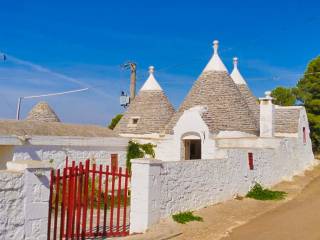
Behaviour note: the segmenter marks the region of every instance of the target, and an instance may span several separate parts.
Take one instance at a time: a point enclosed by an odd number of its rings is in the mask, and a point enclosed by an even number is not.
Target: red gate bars
[[[66,160],[66,166],[62,171],[62,176],[59,169],[51,171],[48,222],[48,240],[53,239],[83,239],[97,237],[124,236],[129,235],[128,226],[128,216],[129,190],[128,186],[130,175],[128,171],[121,168],[98,165],[94,164],[90,165],[90,161],[87,159],[84,166],[81,162],[77,167],[74,161],[68,167],[68,157]]]

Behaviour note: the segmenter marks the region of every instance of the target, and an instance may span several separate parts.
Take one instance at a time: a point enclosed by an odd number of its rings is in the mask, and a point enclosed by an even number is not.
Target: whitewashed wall
[[[265,186],[271,186],[283,180],[289,179],[296,174],[303,172],[305,169],[315,164],[314,157],[312,152],[310,138],[304,145],[302,134],[299,133],[297,137],[277,138],[261,138],[245,142],[252,147],[246,147],[236,148],[237,142],[226,141],[223,148],[218,149],[227,157],[219,159],[203,160],[171,161],[162,161],[152,165],[152,170],[146,174],[142,174],[143,169],[151,169],[146,167],[147,161],[134,160],[132,167],[132,186],[131,184],[132,199],[131,208],[135,209],[135,202],[139,205],[150,206],[154,215],[150,216],[150,211],[146,211],[149,215],[144,215],[140,211],[141,219],[134,214],[138,212],[131,211],[131,219],[139,219],[140,223],[139,228],[135,229],[131,229],[131,232],[141,231],[141,226],[149,226],[155,222],[155,216],[159,216],[158,219],[167,217],[172,214],[182,211],[193,210],[209,205],[227,200],[238,194],[243,195],[257,182]],[[250,171],[248,161],[248,152],[252,152],[254,160],[254,169]],[[158,199],[150,198],[150,192],[161,192]],[[141,173],[136,175],[134,170]],[[241,140],[236,140],[240,144]],[[148,222],[152,218],[152,223]],[[228,148],[229,143],[232,147]]]
[[[49,169],[27,169],[21,172],[9,171],[4,170],[0,172],[0,239],[9,240],[18,240],[22,239],[31,240],[35,239],[44,240],[47,238],[48,205],[49,197]]]
[[[25,224],[24,216],[24,206],[23,202],[25,196],[23,191],[24,183],[24,177],[22,173],[14,173],[6,171],[0,171],[0,239],[16,239],[14,240],[24,239],[24,222]]]
[[[160,174],[160,190],[161,194],[160,205],[160,213],[161,217],[166,217],[176,212],[200,208],[210,204],[216,203],[230,199],[236,194],[245,195],[255,182],[260,183],[265,186],[271,186],[283,180],[292,178],[296,174],[300,173],[308,167],[314,165],[314,160],[312,152],[308,152],[309,148],[297,139],[291,138],[281,140],[278,148],[274,149],[230,149],[226,150],[227,158],[223,159],[182,161],[174,162],[163,162]],[[254,169],[250,171],[248,163],[248,152],[252,152],[254,159]]]
[[[74,160],[77,162],[83,161],[87,159],[94,159],[97,164],[110,164],[111,158],[111,154],[118,154],[119,166],[124,167],[126,166],[126,153],[125,148],[121,149],[114,148],[114,150],[110,149],[106,147],[84,146],[37,146],[26,145],[22,146],[15,146],[14,150],[13,159],[14,161],[21,160],[42,160],[46,161],[53,160],[54,165],[58,168],[62,168],[64,166],[66,157],[68,155],[70,160]]]

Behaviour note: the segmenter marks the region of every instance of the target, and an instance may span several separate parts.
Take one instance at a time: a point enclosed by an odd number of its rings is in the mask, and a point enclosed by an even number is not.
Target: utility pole
[[[130,102],[135,98],[136,90],[136,70],[137,64],[133,62],[130,61],[126,63],[121,66],[125,69],[129,69],[131,73],[130,76]]]

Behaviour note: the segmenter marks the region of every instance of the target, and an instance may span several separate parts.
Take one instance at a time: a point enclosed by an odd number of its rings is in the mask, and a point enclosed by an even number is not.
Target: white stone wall
[[[182,161],[172,162],[163,162],[160,174],[160,190],[161,194],[160,203],[160,213],[161,217],[166,217],[176,212],[201,208],[207,205],[231,199],[236,194],[244,195],[257,182],[265,186],[271,186],[283,180],[290,179],[296,174],[300,173],[314,164],[314,158],[309,146],[303,144],[301,138],[287,138],[280,139],[279,148],[261,149],[254,148],[242,149],[224,149],[227,157],[223,159]],[[248,152],[252,152],[254,160],[254,169],[250,171],[248,161]]]
[[[15,240],[24,239],[24,225],[25,221],[24,216],[24,204],[23,204],[25,196],[23,189],[24,187],[24,175],[21,173],[16,173],[5,171],[0,171],[0,240],[14,239]]]
[[[92,146],[33,146],[27,145],[25,146],[15,146],[14,149],[13,160],[42,160],[46,161],[53,160],[54,165],[58,168],[62,168],[65,164],[65,159],[68,155],[70,160],[74,160],[77,162],[84,161],[89,158],[89,159],[93,160],[98,164],[111,164],[111,154],[118,154],[119,167],[126,167],[126,152],[124,148],[120,149],[114,148],[114,150],[106,147]]]
[[[9,171],[0,171],[0,240],[15,240],[24,239],[28,240],[39,239],[47,239],[47,233],[48,210],[49,192],[49,169],[27,169],[21,172]]]
[[[283,180],[288,180],[315,164],[314,157],[312,151],[310,138],[307,138],[307,143],[303,143],[302,127],[307,125],[307,120],[302,120],[299,124],[299,132],[297,137],[257,138],[255,144],[254,138],[246,141],[248,147],[243,144],[241,139],[235,139],[231,142],[225,141],[221,138],[223,148],[217,148],[217,150],[223,158],[219,158],[208,160],[161,161],[161,164],[153,164],[151,172],[149,166],[145,166],[147,161],[134,160],[132,166],[133,171],[132,182],[141,184],[132,184],[132,200],[131,205],[132,209],[137,208],[142,205],[149,206],[142,212],[140,211],[132,212],[132,220],[139,220],[139,228],[135,229],[133,227],[132,231],[145,231],[142,226],[150,226],[150,224],[155,222],[155,218],[161,219],[181,211],[194,210],[205,206],[224,201],[233,198],[236,194],[245,195],[253,185],[257,182],[265,186],[271,186]],[[248,155],[249,152],[253,153],[254,170],[249,170]],[[158,199],[149,197],[151,192],[160,192],[160,196]],[[149,214],[152,208],[152,215]],[[144,172],[147,168],[149,172]],[[228,147],[229,143],[232,147]],[[152,164],[152,160],[148,161]]]

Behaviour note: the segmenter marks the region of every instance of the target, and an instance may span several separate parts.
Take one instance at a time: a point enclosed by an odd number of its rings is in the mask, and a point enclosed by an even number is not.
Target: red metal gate
[[[86,160],[85,165],[81,163],[76,167],[74,160],[70,168],[66,160],[66,167],[60,173],[60,169],[51,171],[49,208],[48,229],[48,240],[53,239],[81,239],[101,237],[124,236],[129,234],[129,195],[128,185],[130,176],[127,170],[121,168],[109,168],[109,166],[105,166],[93,164],[91,165],[89,160]]]

